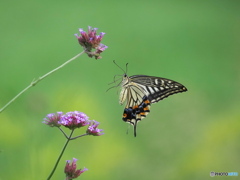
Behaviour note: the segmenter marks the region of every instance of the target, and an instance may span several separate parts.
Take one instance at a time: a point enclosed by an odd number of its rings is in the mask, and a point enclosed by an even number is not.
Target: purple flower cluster
[[[43,122],[51,127],[60,127],[61,125],[72,130],[76,129],[77,128],[83,127],[87,125],[89,125],[87,131],[85,132],[89,135],[98,136],[105,134],[100,132],[104,131],[102,129],[98,129],[99,122],[98,122],[94,120],[89,120],[89,117],[84,113],[77,111],[71,111],[73,112],[68,112],[65,114],[63,114],[63,112],[52,113],[47,115]]]
[[[104,130],[100,129],[97,128],[99,124],[99,122],[92,120],[92,122],[89,126],[87,130],[87,134],[95,136],[99,136],[105,134],[100,132]]]
[[[47,115],[43,122],[44,123],[50,126],[51,127],[58,127],[62,126],[58,123],[63,113],[64,112],[59,112],[55,113],[52,113]]]
[[[88,32],[86,32],[81,28],[79,29],[80,35],[76,34],[75,35],[78,39],[79,44],[83,47],[85,51],[88,55],[90,57],[95,57],[95,59],[99,59],[101,58],[100,54],[107,48],[108,48],[106,45],[102,44],[101,43],[103,37],[105,33],[101,32],[100,35],[97,35],[97,28],[93,28],[89,26],[88,28]],[[92,52],[92,49],[96,49],[96,51]]]
[[[77,111],[72,111],[74,112],[69,112],[61,116],[61,117],[58,123],[61,125],[62,125],[72,130],[76,128],[79,128],[87,125],[91,122],[88,119],[90,118],[85,114],[81,112]]]
[[[75,158],[73,158],[73,160],[71,164],[69,163],[72,161],[68,160],[67,161],[64,172],[65,172],[66,176],[66,178],[67,180],[71,180],[76,178],[80,176],[81,174],[87,170],[89,169],[85,168],[82,170],[80,169],[76,170],[77,168],[76,161],[78,160]]]

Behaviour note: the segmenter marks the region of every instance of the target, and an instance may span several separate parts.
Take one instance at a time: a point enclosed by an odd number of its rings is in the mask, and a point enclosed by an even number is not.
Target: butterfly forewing
[[[185,87],[181,84],[175,81],[169,79],[151,76],[137,75],[130,77],[131,81],[136,82],[134,83],[139,83],[145,87],[146,92],[148,99],[152,102],[150,103],[155,103],[169,96],[170,95],[175,94],[181,92],[187,91],[186,87]]]

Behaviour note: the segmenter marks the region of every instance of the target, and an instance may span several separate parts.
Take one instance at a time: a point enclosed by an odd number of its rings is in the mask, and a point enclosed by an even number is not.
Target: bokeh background
[[[102,60],[89,59],[85,54],[35,86],[24,94],[0,114],[0,180],[31,179],[41,180],[47,178],[66,140],[57,128],[51,128],[41,123],[42,119],[49,113],[60,111],[66,112],[77,110],[86,113],[90,118],[100,122],[99,128],[104,129],[105,134],[99,137],[89,136],[71,141],[52,179],[64,179],[63,169],[65,165],[65,160],[70,160],[74,157],[78,159],[78,168],[88,167],[88,171],[81,175],[80,179],[151,180],[166,179],[200,180],[210,178],[210,172],[240,172],[240,60],[240,5],[239,1],[229,0],[178,1],[156,0],[144,1],[140,0],[124,1],[97,0],[87,1],[78,0],[68,1],[46,1],[15,0],[1,2],[0,11],[0,106],[3,106],[34,79],[46,73],[82,51],[74,35],[81,28],[87,29],[88,25],[99,28],[98,32],[106,32],[103,43],[110,47],[102,55]],[[151,106],[151,113],[138,126],[138,136],[134,138],[132,127],[126,135],[128,125],[121,120],[124,106],[118,105],[118,87],[106,92],[115,75],[124,73],[113,63],[114,59],[123,69],[128,62],[128,75],[144,74],[168,78],[184,84],[190,91],[172,96]],[[238,179],[239,177],[214,177],[218,179]],[[75,136],[86,132],[84,128],[76,131]]]

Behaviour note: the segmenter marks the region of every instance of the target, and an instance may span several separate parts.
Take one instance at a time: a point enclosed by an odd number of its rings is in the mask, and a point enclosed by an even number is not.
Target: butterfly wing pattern
[[[125,74],[121,83],[122,89],[120,95],[120,104],[123,104],[127,100],[123,115],[123,121],[130,123],[134,126],[134,135],[136,138],[136,133],[137,123],[147,116],[150,111],[150,105],[159,101],[171,95],[182,92],[187,91],[187,88],[181,84],[175,81],[169,79],[151,76],[141,75],[135,75],[129,77]]]

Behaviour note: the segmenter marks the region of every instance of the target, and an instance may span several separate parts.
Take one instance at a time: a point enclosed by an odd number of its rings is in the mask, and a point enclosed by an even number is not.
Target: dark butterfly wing
[[[131,76],[130,79],[134,82],[142,85],[145,87],[145,91],[147,95],[147,98],[152,102],[150,103],[155,103],[171,95],[182,92],[187,91],[187,88],[181,84],[175,81],[169,79],[151,76],[139,75],[134,75],[136,76]]]

